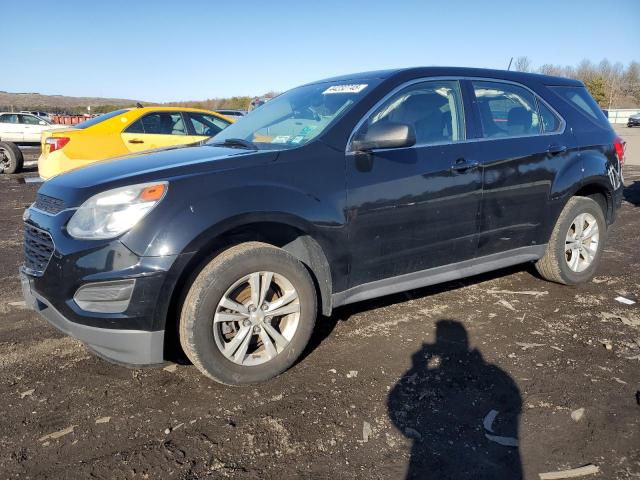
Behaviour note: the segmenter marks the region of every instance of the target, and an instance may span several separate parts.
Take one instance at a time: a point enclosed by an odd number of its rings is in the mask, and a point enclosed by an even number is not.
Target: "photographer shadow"
[[[433,479],[516,480],[522,478],[522,468],[518,446],[518,421],[522,405],[519,389],[513,379],[497,366],[487,363],[477,349],[470,349],[467,332],[463,324],[454,320],[444,319],[436,322],[436,342],[431,344],[424,343],[421,349],[413,354],[411,367],[396,384],[388,396],[388,413],[395,426],[413,442],[406,479]]]

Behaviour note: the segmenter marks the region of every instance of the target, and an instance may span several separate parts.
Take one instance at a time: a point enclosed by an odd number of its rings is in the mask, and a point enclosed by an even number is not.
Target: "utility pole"
[[[610,76],[609,97],[609,102],[608,109],[610,110],[613,103],[614,95],[614,89],[616,78],[614,75],[613,68],[611,69]]]

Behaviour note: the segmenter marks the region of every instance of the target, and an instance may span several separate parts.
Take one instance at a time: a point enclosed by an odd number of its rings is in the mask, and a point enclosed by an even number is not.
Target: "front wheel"
[[[314,327],[317,312],[315,286],[304,265],[285,251],[264,243],[248,242],[230,248],[212,260],[198,275],[191,286],[184,303],[180,321],[180,342],[187,356],[202,373],[221,383],[235,385],[261,382],[276,376],[288,369],[300,355],[308,342]]]
[[[545,254],[536,264],[537,270],[545,279],[563,284],[573,285],[587,282],[593,278],[602,255],[607,235],[607,227],[605,217],[601,207],[597,202],[590,198],[584,197],[573,197],[568,202],[560,215],[552,233]]]

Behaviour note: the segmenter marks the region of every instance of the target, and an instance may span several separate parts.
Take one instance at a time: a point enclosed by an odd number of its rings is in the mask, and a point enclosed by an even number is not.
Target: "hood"
[[[79,169],[68,172],[45,181],[41,187],[39,193],[64,200],[67,206],[76,206],[96,193],[121,186],[163,180],[170,180],[180,177],[212,172],[272,161],[277,157],[277,152],[245,150],[236,148],[218,147],[203,145],[173,147],[104,160]]]

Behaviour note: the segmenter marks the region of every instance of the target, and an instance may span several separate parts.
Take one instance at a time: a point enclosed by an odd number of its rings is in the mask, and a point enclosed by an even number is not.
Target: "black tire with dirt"
[[[607,234],[607,224],[602,208],[596,200],[586,197],[574,197],[569,200],[558,218],[547,247],[545,254],[536,264],[536,268],[540,275],[550,281],[567,285],[574,285],[588,282],[594,277],[605,246]],[[575,271],[570,268],[567,256],[567,245],[566,240],[569,229],[574,227],[574,221],[582,213],[589,214],[595,218],[598,229],[599,238],[596,247],[596,252],[589,266],[582,271]]]
[[[313,330],[317,313],[316,290],[312,279],[302,263],[282,249],[261,242],[246,242],[230,248],[214,258],[201,270],[191,285],[182,307],[179,332],[181,345],[186,355],[201,372],[213,380],[230,385],[252,384],[264,381],[279,375],[290,367],[300,355],[308,343]],[[242,278],[256,272],[273,272],[286,278],[297,291],[300,310],[298,326],[286,347],[273,358],[259,365],[247,366],[235,363],[223,355],[215,341],[213,319],[222,298],[230,287]]]
[[[18,146],[11,142],[0,142],[0,173],[12,174],[20,172],[22,170],[24,161],[22,153]]]

